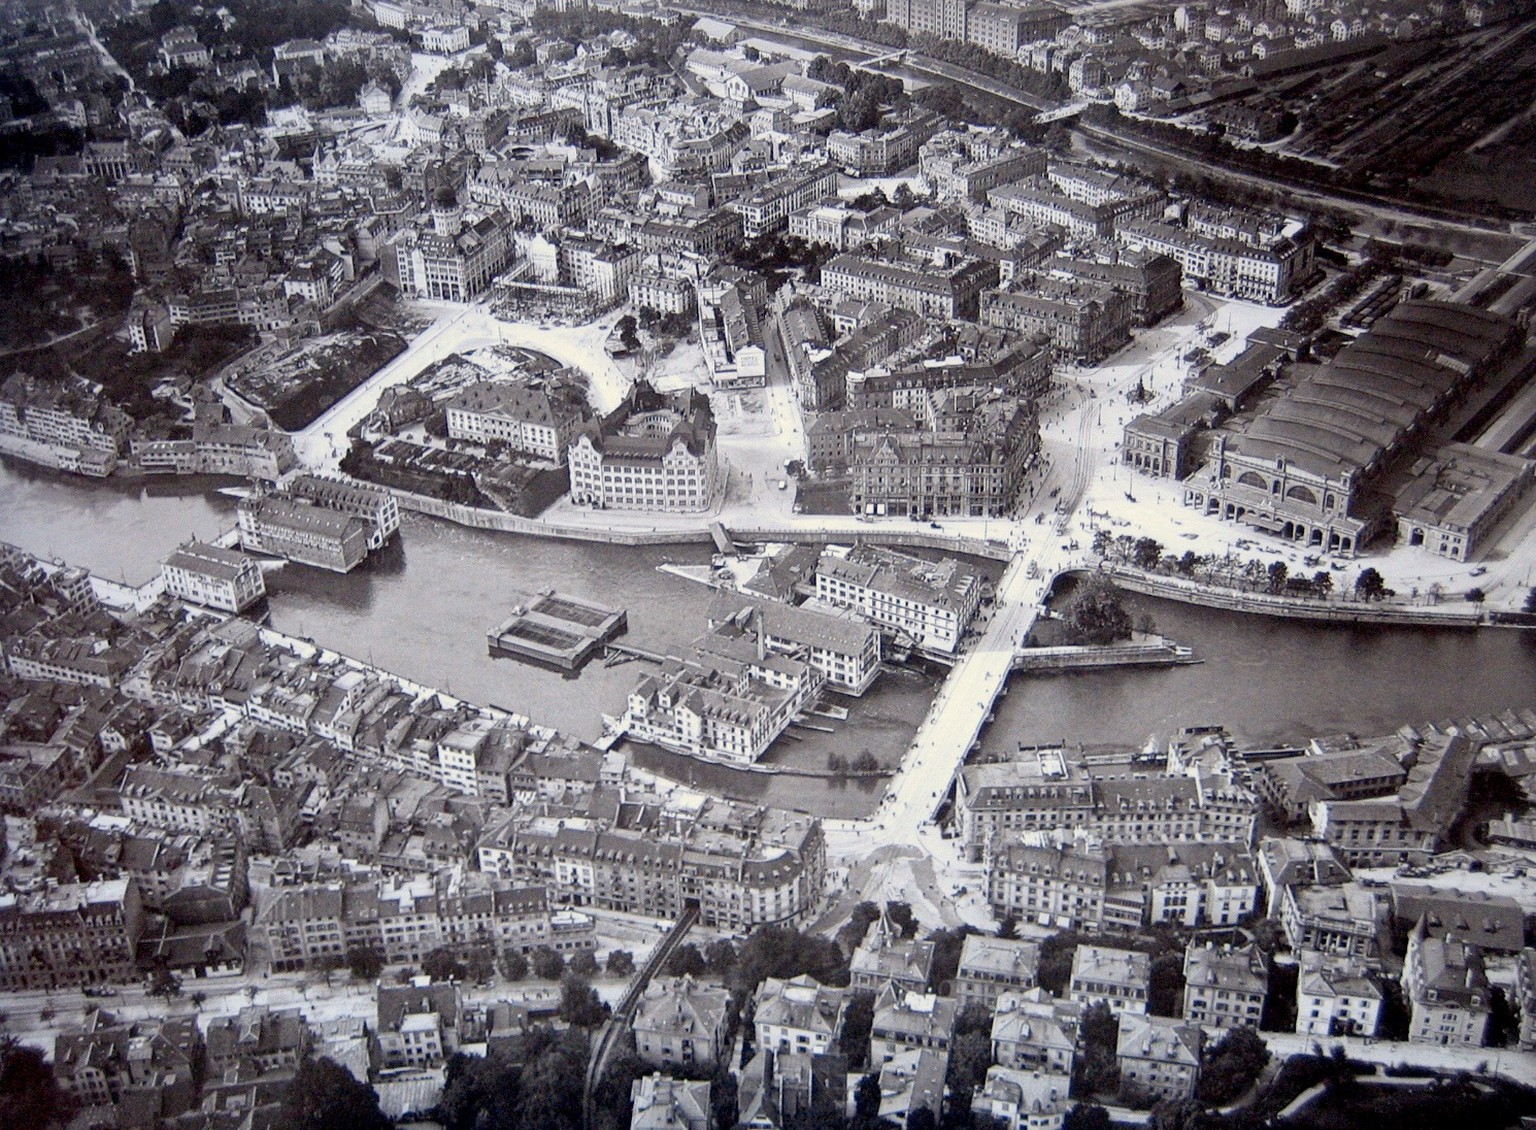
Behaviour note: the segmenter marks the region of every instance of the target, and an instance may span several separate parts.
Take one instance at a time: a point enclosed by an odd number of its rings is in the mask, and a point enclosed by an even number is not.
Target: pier
[[[627,630],[627,614],[623,609],[613,610],[549,591],[521,602],[510,616],[488,634],[488,650],[493,657],[505,656],[546,664],[565,671],[578,671],[599,648]]]

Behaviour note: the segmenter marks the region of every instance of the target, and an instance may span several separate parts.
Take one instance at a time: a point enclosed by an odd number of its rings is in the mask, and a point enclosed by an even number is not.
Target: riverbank
[[[1141,594],[1209,608],[1255,615],[1354,626],[1364,624],[1472,629],[1491,626],[1512,626],[1493,622],[1480,611],[1469,611],[1446,606],[1414,606],[1347,599],[1331,600],[1281,596],[1252,592],[1247,593],[1203,584],[1193,580],[1156,575],[1118,565],[1103,564],[1097,569],[1080,568],[1068,571],[1067,575],[1084,578],[1096,571],[1109,575],[1120,588]]]

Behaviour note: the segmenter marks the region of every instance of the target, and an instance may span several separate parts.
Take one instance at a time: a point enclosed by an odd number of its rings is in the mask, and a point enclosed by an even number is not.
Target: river
[[[1223,723],[1248,743],[1274,743],[1345,730],[1363,733],[1536,702],[1536,645],[1513,631],[1341,628],[1255,617],[1136,597],[1161,631],[1194,648],[1206,662],[1197,666],[1015,679],[982,743],[989,750],[1064,738],[1090,746],[1137,745],[1185,725]],[[487,655],[485,635],[521,593],[549,587],[629,610],[629,641],[648,650],[674,651],[704,630],[710,589],[656,570],[664,562],[707,562],[708,547],[638,548],[554,541],[471,530],[408,514],[397,545],[351,574],[337,575],[290,564],[268,576],[272,625],[475,702],[498,704],[589,740],[601,732],[600,715],[621,713],[625,695],[649,664],[639,661],[608,667],[594,661],[578,678]],[[0,466],[0,538],[41,554],[69,559],[112,579],[143,582],[178,543],[193,535],[208,539],[232,524],[233,502],[202,482],[152,480],[148,485],[92,482],[7,462]],[[936,689],[932,678],[889,672],[860,700],[843,700],[853,713],[832,735],[808,730],[770,750],[768,763],[820,769],[833,749],[853,757],[865,748],[889,764],[900,757]],[[836,816],[857,816],[873,808],[880,791],[872,782],[835,787],[823,779],[734,771],[643,748],[639,763],[720,792]]]

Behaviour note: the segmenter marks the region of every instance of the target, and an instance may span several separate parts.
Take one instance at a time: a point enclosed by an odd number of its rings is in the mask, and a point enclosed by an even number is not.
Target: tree
[[[459,981],[465,979],[467,972],[466,966],[458,960],[453,951],[446,947],[439,947],[428,953],[422,961],[422,972],[436,981]]]
[[[478,983],[490,982],[495,977],[495,961],[491,946],[482,944],[471,947],[466,955],[465,962],[466,974],[469,980]]]
[[[1480,587],[1472,587],[1465,592],[1465,600],[1469,603],[1480,605],[1486,601],[1486,591]]]
[[[858,1119],[865,1122],[872,1122],[878,1119],[881,1095],[878,1072],[872,1071],[860,1079],[855,1092],[855,1114]]]
[[[1070,597],[1063,614],[1069,642],[1075,644],[1107,645],[1130,637],[1132,625],[1131,615],[1123,605],[1121,591],[1106,577],[1096,573],[1089,576]]]
[[[596,975],[599,971],[599,966],[594,954],[587,950],[582,950],[571,958],[568,967],[571,972],[584,977],[590,977]]]
[[[714,977],[725,979],[736,966],[738,959],[736,945],[729,938],[722,938],[709,943],[704,952],[709,972]]]
[[[526,957],[519,951],[510,947],[503,952],[500,964],[500,971],[503,977],[510,981],[520,981],[527,977],[529,970],[529,963]]]
[[[1119,1030],[1119,1023],[1106,1002],[1096,1001],[1084,1010],[1080,1025],[1083,1054],[1077,1059],[1073,1093],[1090,1095],[1115,1092],[1119,1085],[1119,1071],[1117,1053]]]
[[[1381,600],[1386,596],[1387,590],[1382,576],[1377,569],[1368,566],[1362,569],[1355,582],[1354,588],[1357,598],[1368,601],[1373,600]]]
[[[895,927],[903,940],[915,937],[918,924],[909,904],[903,901],[887,901],[885,909],[886,916],[891,925]]]
[[[42,1051],[19,1042],[17,1038],[8,1034],[0,1038],[0,1126],[31,1128],[35,1130],[68,1123],[79,1105],[73,1096],[61,1088]]]
[[[1148,570],[1155,569],[1162,556],[1162,547],[1155,539],[1148,537],[1141,537],[1136,540],[1133,550],[1133,562],[1139,569]]]
[[[1523,611],[1528,614],[1536,615],[1536,586],[1533,586],[1528,592],[1526,599],[1523,605]]]
[[[151,996],[162,997],[168,1002],[182,993],[182,979],[168,968],[162,965],[156,968],[150,975],[150,981],[147,991]]]
[[[190,994],[188,999],[193,1005],[196,1010],[200,1011],[201,1007],[207,1000],[207,994],[200,990],[196,990]]]
[[[545,980],[556,980],[560,979],[565,970],[566,963],[562,955],[547,946],[539,946],[532,955],[532,968],[536,977]]]
[[[697,978],[703,976],[707,970],[707,962],[697,946],[689,943],[680,946],[669,956],[665,965],[666,975],[677,977],[688,976]]]
[[[1331,572],[1327,570],[1319,570],[1312,576],[1312,585],[1315,593],[1322,597],[1327,597],[1332,590],[1334,584]]]
[[[1110,1130],[1112,1121],[1107,1110],[1100,1105],[1088,1103],[1077,1103],[1064,1116],[1061,1130]]]
[[[393,1122],[380,1110],[377,1093],[372,1086],[356,1081],[351,1073],[329,1058],[306,1058],[300,1065],[284,1096],[279,1124],[290,1130],[392,1130]]]
[[[1252,1026],[1242,1026],[1231,1030],[1207,1049],[1199,1078],[1199,1096],[1203,1101],[1216,1105],[1229,1103],[1241,1096],[1258,1078],[1268,1061],[1270,1054],[1264,1041]]]
[[[346,955],[347,964],[353,979],[360,981],[375,981],[381,976],[385,963],[385,955],[380,947],[368,945],[349,948]]]
[[[635,965],[632,953],[626,950],[613,950],[608,953],[605,964],[606,973],[615,976],[628,976],[634,973]]]
[[[867,1058],[876,995],[870,990],[854,990],[850,994],[843,1013],[842,1026],[838,1034],[837,1049],[847,1058],[850,1069],[856,1069],[864,1064]]]
[[[850,914],[849,922],[839,929],[836,935],[836,940],[846,953],[850,954],[861,942],[868,930],[869,925],[880,917],[879,907],[872,901],[865,900],[856,904]]]
[[[1284,591],[1288,575],[1288,568],[1284,561],[1278,561],[1271,562],[1267,569],[1267,592],[1277,595]]]
[[[1107,528],[1099,528],[1095,533],[1091,545],[1092,553],[1098,557],[1103,558],[1108,555],[1114,540],[1113,536]]]
[[[574,1027],[591,1028],[602,1024],[612,1012],[608,1005],[602,1002],[586,977],[574,971],[568,971],[562,979],[561,990],[560,1018]]]
[[[346,960],[344,956],[337,954],[326,954],[318,957],[311,963],[311,968],[320,974],[328,988],[335,973],[346,966]]]
[[[910,1111],[905,1121],[906,1130],[938,1130],[938,1121],[932,1109],[927,1106],[919,1106],[914,1110]]]

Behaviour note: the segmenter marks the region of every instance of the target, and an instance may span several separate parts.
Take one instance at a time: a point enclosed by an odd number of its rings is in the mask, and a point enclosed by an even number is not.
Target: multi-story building
[[[930,1052],[947,1053],[958,1020],[959,1006],[955,999],[924,993],[916,993],[888,986],[876,998],[870,1036],[870,1061],[872,1065],[888,1062],[903,1052]]]
[[[1281,923],[1291,947],[1298,951],[1304,949],[1343,957],[1374,958],[1380,953],[1380,938],[1386,923],[1386,907],[1377,892],[1352,882],[1333,885],[1288,885],[1281,888],[1279,910]]]
[[[1519,1011],[1519,1026],[1518,1037],[1519,1047],[1525,1051],[1536,1050],[1536,949],[1525,947],[1516,961],[1516,977],[1512,1003]]]
[[[694,1082],[672,1078],[658,1072],[635,1079],[631,1086],[631,1107],[630,1130],[711,1130],[714,1124],[713,1109],[710,1098],[711,1083],[707,1081]]]
[[[980,295],[979,318],[982,324],[1006,329],[1026,335],[1045,334],[1058,356],[1082,363],[1097,362],[1129,342],[1131,303],[1122,292],[1109,285],[1064,281],[1039,274],[1016,277],[1010,289],[988,289]]]
[[[272,1009],[264,1005],[242,1007],[237,1014],[216,1017],[209,1020],[206,1031],[206,1052],[208,1073],[212,1078],[221,1079],[232,1073],[235,1078],[249,1078],[293,1072],[308,1054],[313,1042],[313,1035],[300,1008]]]
[[[685,1070],[708,1070],[723,1062],[729,1049],[726,1043],[729,994],[724,988],[699,984],[689,977],[655,979],[647,988],[637,1005],[630,1025],[637,1054],[651,1066],[662,1068],[676,1067]]]
[[[941,39],[962,41],[966,38],[967,10],[963,0],[887,0],[885,20],[912,33],[926,33]]]
[[[1147,1012],[1150,977],[1150,956],[1143,952],[1082,943],[1075,951],[1067,998],[1084,1006],[1103,1000],[1123,1019],[1131,1015],[1143,1015]]]
[[[1320,1037],[1351,1036],[1371,1038],[1377,1034],[1383,1000],[1381,989],[1371,977],[1364,963],[1357,959],[1336,957],[1303,950],[1299,955],[1295,1032]]]
[[[629,695],[623,723],[629,738],[737,766],[754,764],[800,712],[815,701],[825,680],[819,670],[787,655],[767,652],[766,646],[715,633],[696,641],[694,658],[669,660],[658,674],[644,674]]]
[[[0,895],[0,989],[12,992],[131,981],[137,978],[136,947],[146,924],[138,884],[131,878],[59,885],[36,893]]]
[[[237,526],[242,549],[272,555],[338,572],[348,572],[367,557],[370,530],[367,524],[357,517],[325,510],[282,496],[253,496],[241,500],[237,512]]]
[[[1129,247],[1167,255],[1179,263],[1186,282],[1213,293],[1276,305],[1290,302],[1311,282],[1315,272],[1313,239],[1308,231],[1298,223],[1275,238],[1260,243],[1207,234],[1151,219],[1129,218],[1115,225],[1114,236]]]
[[[728,208],[741,214],[745,238],[750,239],[787,228],[791,213],[837,194],[838,168],[830,163],[821,163],[808,167],[792,168],[774,176],[762,187],[730,203]]]
[[[368,531],[368,549],[372,551],[382,548],[398,530],[400,521],[398,503],[391,492],[385,488],[366,483],[306,473],[290,479],[282,490],[286,496],[316,508],[356,517],[365,523]]]
[[[1205,1035],[1200,1027],[1173,1019],[1141,1015],[1121,1014],[1117,1049],[1122,1094],[1140,1101],[1183,1100],[1193,1097],[1198,1081]]]
[[[497,211],[459,227],[452,225],[426,230],[409,227],[384,247],[381,258],[385,278],[407,296],[462,302],[474,301],[488,289],[496,275],[506,268],[512,257],[511,223],[505,213]]]
[[[921,993],[927,990],[935,951],[934,943],[910,938],[902,938],[890,922],[883,915],[870,924],[863,939],[850,958],[850,989],[879,992],[890,986],[909,992]]]
[[[922,648],[953,654],[981,601],[981,578],[953,559],[932,562],[863,544],[845,552],[825,551],[818,561],[815,580],[817,597],[843,608],[852,609],[877,626],[903,636]]]
[[[1416,1043],[1479,1047],[1485,1043],[1491,1011],[1491,992],[1480,948],[1470,943],[1432,935],[1422,918],[1409,936],[1401,983],[1410,1010],[1409,1041]]]
[[[809,242],[826,244],[840,251],[857,249],[877,239],[894,235],[899,229],[900,212],[892,208],[879,208],[869,212],[837,204],[817,204],[794,211],[789,218],[789,234]]]
[[[1028,177],[1044,174],[1048,165],[1045,150],[1018,144],[1002,131],[973,130],[965,132],[947,130],[934,135],[920,150],[919,170],[941,201],[984,202],[990,189]]]
[[[1253,776],[1255,788],[1273,813],[1288,825],[1306,821],[1311,803],[1321,800],[1362,800],[1394,795],[1407,779],[1407,770],[1384,748],[1367,748],[1333,751],[1297,758],[1289,758],[1266,763]]]
[[[0,384],[0,437],[12,437],[48,446],[58,455],[60,468],[101,477],[111,472],[125,445],[131,421],[127,414],[106,400],[99,385],[78,378],[46,383],[19,371]]]
[[[992,1011],[1001,995],[1035,988],[1039,961],[1039,944],[1029,939],[1007,939],[982,935],[970,935],[963,944],[955,980],[955,994],[961,1002],[963,1008],[978,1005]]]
[[[996,284],[999,275],[996,263],[983,259],[945,257],[937,261],[925,261],[905,256],[887,259],[844,253],[830,260],[822,269],[822,285],[852,298],[915,310],[927,317],[950,319],[976,319],[983,290]]]
[[[1041,987],[1024,991],[1005,992],[997,999],[991,1031],[993,1058],[998,1063],[1011,1068],[1070,1074],[1074,1064],[1078,1042],[1078,1030],[1083,1006],[1074,1002],[1057,999]]]
[[[372,1033],[378,1049],[380,1069],[384,1071],[439,1068],[458,1050],[462,1005],[459,987],[451,982],[426,985],[379,985],[376,998],[376,1022]]]
[[[1183,305],[1182,272],[1178,263],[1169,256],[1128,250],[1121,253],[1114,263],[1059,254],[1043,264],[1042,271],[1083,282],[1110,286],[1126,295],[1130,300],[1130,315],[1134,326],[1151,326],[1178,310]]]
[[[1526,458],[1481,449],[1467,444],[1450,443],[1437,448],[1427,466],[1416,468],[1416,475],[1396,493],[1393,506],[1399,543],[1424,547],[1437,555],[1460,561],[1474,559],[1496,527],[1522,504],[1536,478],[1536,463]]]
[[[604,509],[644,510],[687,513],[705,510],[714,503],[719,485],[715,421],[707,398],[694,390],[661,395],[646,381],[636,381],[622,406],[598,425],[589,423],[568,446],[572,502]]]
[[[1019,832],[1081,827],[1085,834],[1120,843],[1251,843],[1259,803],[1253,793],[1220,773],[1117,775],[1102,767],[1087,768],[1068,759],[1061,748],[1025,750],[1012,760],[965,765],[959,775],[953,820],[960,829],[969,859],[982,861],[990,846],[1015,838]]]
[[[984,0],[968,9],[966,40],[1004,58],[1015,59],[1020,47],[1033,41],[1051,38],[1070,24],[1070,18],[1065,11],[1048,4],[1021,6],[1007,5]]]
[[[714,800],[703,806],[648,808],[645,826],[614,831],[607,822],[578,817],[512,816],[488,831],[476,849],[481,870],[507,881],[548,887],[551,899],[572,906],[592,906],[659,918],[676,918],[690,901],[698,903],[701,922],[711,927],[746,933],[759,924],[799,921],[819,903],[825,866],[825,846],[819,822],[803,815]],[[593,799],[595,803],[618,805],[616,794]]]
[[[761,639],[769,650],[799,658],[823,674],[828,688],[857,696],[867,690],[879,673],[881,661],[880,634],[874,627],[776,601],[759,601],[749,597],[722,593],[710,608],[709,620],[713,631]]]
[[[228,474],[274,482],[296,466],[297,461],[290,436],[281,430],[240,425],[199,422],[194,425],[192,440],[133,440],[132,450],[135,461],[148,473],[162,472]]]
[[[1185,986],[1183,1003],[1185,1020],[1208,1027],[1226,1028],[1246,1025],[1258,1029],[1268,992],[1269,970],[1265,957],[1255,944],[1244,946],[1220,946],[1191,942],[1186,951],[1184,966]]]
[[[1076,1105],[1070,1097],[1071,1080],[1068,1075],[1016,1070],[1001,1066],[991,1066],[984,1081],[974,1092],[970,1108],[973,1119],[979,1116],[987,1120],[984,1124],[1000,1130],[1060,1130],[1068,1111]]]
[[[1038,414],[1034,401],[990,393],[947,391],[930,394],[926,424],[904,429],[886,428],[855,433],[849,454],[850,506],[856,513],[890,516],[910,515],[917,518],[1003,516],[1013,509],[1039,448]]]
[[[588,419],[585,406],[568,397],[562,398],[545,389],[510,381],[479,381],[465,386],[446,403],[446,415],[449,438],[484,444],[499,442],[511,451],[556,463],[564,463],[570,440]]]
[[[824,1054],[840,1033],[847,995],[844,990],[825,987],[806,974],[792,979],[767,978],[757,991],[754,1023],[757,1048],[781,1054]]]
[[[918,151],[918,136],[902,123],[888,126],[882,125],[858,132],[834,130],[827,136],[827,158],[851,176],[866,178],[892,175],[913,163]]]
[[[235,614],[239,614],[262,599],[266,592],[263,573],[255,560],[237,552],[194,540],[182,546],[162,564],[161,577],[165,592],[170,596]]]
[[[1407,779],[1394,797],[1362,800],[1316,800],[1309,806],[1314,835],[1332,845],[1350,867],[1396,865],[1432,854],[1459,814],[1478,747],[1463,734],[1454,731],[1429,733],[1418,743]]]
[[[165,1118],[176,1118],[194,1108],[197,1080],[202,1074],[206,1053],[203,1038],[195,1017],[152,1018],[136,1021],[119,1020],[101,1009],[87,1009],[80,1030],[61,1032],[55,1040],[53,1074],[63,1088],[84,1108],[105,1108],[145,1104],[145,1092],[155,1092],[159,1102],[148,1103]]]
[[[987,877],[987,899],[998,915],[1065,929],[1095,927],[1102,921],[1109,870],[1109,855],[1101,848],[1057,846],[1036,846],[1014,842],[993,853]]]

